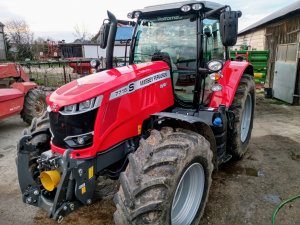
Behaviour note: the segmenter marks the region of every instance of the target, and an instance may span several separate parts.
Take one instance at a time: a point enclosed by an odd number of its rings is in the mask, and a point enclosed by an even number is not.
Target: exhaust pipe
[[[115,39],[117,31],[117,23],[118,23],[116,18],[114,14],[113,14],[109,11],[107,11],[108,17],[110,21],[110,29],[108,39],[108,43],[106,51],[106,68],[109,69],[113,68],[113,57],[114,47]]]

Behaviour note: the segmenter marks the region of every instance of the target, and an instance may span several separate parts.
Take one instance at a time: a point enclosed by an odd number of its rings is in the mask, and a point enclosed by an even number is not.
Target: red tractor
[[[82,205],[88,205],[93,202],[97,179],[101,176],[119,180],[120,188],[114,198],[116,209],[114,220],[117,225],[136,224],[186,225],[198,224],[203,213],[211,184],[213,170],[233,157],[241,158],[246,151],[251,136],[255,98],[255,85],[253,79],[253,67],[247,62],[229,61],[228,48],[236,43],[238,19],[241,15],[241,11],[232,11],[230,7],[210,2],[188,1],[149,7],[131,12],[127,16],[134,21],[117,20],[113,14],[108,12],[109,19],[101,27],[100,45],[107,50],[107,69],[92,75],[81,78],[58,89],[47,98],[48,110],[42,117],[33,120],[31,127],[25,130],[18,146],[18,176],[24,202],[47,210],[49,217],[59,221]],[[112,68],[114,42],[118,23],[135,26],[131,44],[129,66]]]
[[[13,63],[7,63],[5,64],[0,64],[0,120],[11,116],[20,113],[23,120],[29,124],[31,124],[33,118],[36,117],[42,116],[46,109],[46,96],[44,92],[36,88],[37,84],[33,82],[30,82],[30,78],[19,64]]]

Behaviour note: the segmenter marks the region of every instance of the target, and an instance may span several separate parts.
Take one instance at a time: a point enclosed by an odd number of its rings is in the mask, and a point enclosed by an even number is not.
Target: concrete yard
[[[264,225],[271,224],[271,216],[274,209],[280,202],[290,197],[300,194],[300,107],[281,104],[274,100],[267,100],[260,96],[257,100],[254,127],[250,147],[243,160],[236,162],[230,162],[222,166],[219,171],[214,173],[213,182],[205,212],[200,224],[221,225]],[[0,225],[25,224],[55,224],[57,223],[47,218],[45,211],[26,205],[22,202],[18,184],[15,161],[17,143],[22,131],[28,125],[24,124],[18,115],[0,122]],[[62,224],[96,224],[109,225],[113,224],[113,213],[115,209],[112,199],[99,200],[91,206],[81,208],[64,219]],[[277,217],[277,225],[300,225],[300,198],[283,207]]]

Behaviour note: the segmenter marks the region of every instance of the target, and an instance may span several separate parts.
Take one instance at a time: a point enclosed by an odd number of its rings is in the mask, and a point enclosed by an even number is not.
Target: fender
[[[23,81],[28,82],[30,81],[30,79],[29,77],[23,69],[21,65],[16,63],[7,63],[5,64],[1,64],[0,67],[0,79],[12,77],[18,78],[21,77]]]
[[[253,67],[249,62],[243,61],[244,62],[232,61],[228,60],[229,61],[226,61],[223,70],[222,68],[222,73],[223,77],[218,81],[220,85],[222,85],[223,89],[221,91],[215,92],[213,94],[209,107],[214,108],[218,108],[220,104],[222,104],[226,106],[226,108],[230,107],[234,98],[235,94],[241,78],[245,72],[246,73],[249,74],[253,76]]]
[[[202,118],[198,117],[175,113],[167,112],[159,112],[161,113],[156,113],[151,115],[159,118],[158,119],[157,121],[168,120],[172,122],[170,123],[176,127],[179,127],[191,130],[201,135],[206,139],[209,141],[211,149],[213,152],[213,162],[216,170],[218,167],[217,150],[217,146],[214,133],[213,132],[209,124],[211,123],[211,122],[203,120]]]
[[[14,83],[10,86],[10,87],[20,90],[24,95],[25,96],[28,92],[30,90],[37,87],[37,84],[33,82],[16,82]]]

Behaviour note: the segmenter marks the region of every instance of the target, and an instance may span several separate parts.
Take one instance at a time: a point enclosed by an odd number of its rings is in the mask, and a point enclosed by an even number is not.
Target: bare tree
[[[27,58],[32,58],[33,56],[31,49],[31,45],[33,42],[33,32],[31,32],[28,24],[23,20],[12,20],[7,22],[6,21],[5,31],[10,42],[12,46],[16,48],[16,59],[19,60],[23,60]]]
[[[78,40],[78,39],[82,42],[83,42],[88,39],[89,40],[91,39],[91,35],[88,31],[86,26],[84,24],[80,25],[76,24],[74,27],[74,34],[73,32],[74,37]]]

